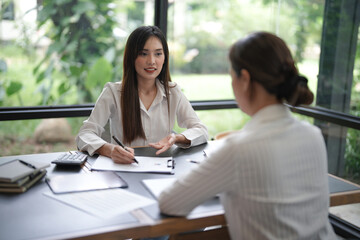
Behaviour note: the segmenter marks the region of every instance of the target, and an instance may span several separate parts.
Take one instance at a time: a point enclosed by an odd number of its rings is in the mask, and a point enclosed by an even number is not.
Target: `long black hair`
[[[169,82],[171,82],[169,67],[169,50],[165,36],[159,28],[155,26],[141,26],[133,31],[128,38],[125,48],[123,62],[123,74],[121,94],[121,106],[123,130],[123,141],[126,143],[130,143],[137,138],[146,138],[142,125],[140,110],[140,105],[138,91],[138,85],[137,74],[135,68],[135,60],[142,51],[147,40],[151,37],[156,37],[161,41],[165,57],[161,72],[157,77],[164,87],[168,106],[168,113],[169,111]]]

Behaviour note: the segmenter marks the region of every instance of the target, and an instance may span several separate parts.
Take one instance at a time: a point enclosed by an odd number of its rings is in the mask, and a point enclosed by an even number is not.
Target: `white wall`
[[[35,39],[37,34],[36,31],[36,20],[37,14],[36,9],[36,0],[14,0],[15,20],[0,20],[0,39],[5,41],[21,39],[25,36],[33,36],[30,38],[32,41],[36,41]]]

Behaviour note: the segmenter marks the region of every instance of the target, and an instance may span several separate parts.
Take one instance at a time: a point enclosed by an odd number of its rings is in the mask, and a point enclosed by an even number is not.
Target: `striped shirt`
[[[327,171],[327,156],[324,141],[319,129],[311,124],[299,121],[292,117],[290,111],[283,104],[269,106],[258,111],[242,130],[227,137],[222,148],[215,152],[205,161],[162,193],[159,199],[160,208],[163,213],[180,216],[186,215],[195,207],[216,194],[220,194],[231,237],[233,239],[335,239],[335,235],[328,219],[329,193]]]

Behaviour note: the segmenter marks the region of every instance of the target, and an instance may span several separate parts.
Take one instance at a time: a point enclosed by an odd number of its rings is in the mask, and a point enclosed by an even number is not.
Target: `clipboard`
[[[105,189],[118,188],[127,188],[128,184],[119,176],[113,172],[95,172],[91,173],[82,174],[76,173],[60,175],[56,175],[46,178],[46,182],[54,194],[77,192],[88,191]]]
[[[100,155],[90,169],[95,170],[109,171],[132,172],[162,173],[167,174],[174,174],[175,163],[174,159],[170,156],[171,157],[154,157],[136,156],[137,161],[139,162],[138,164],[134,163],[130,164],[120,164],[114,163],[112,159],[104,156]]]

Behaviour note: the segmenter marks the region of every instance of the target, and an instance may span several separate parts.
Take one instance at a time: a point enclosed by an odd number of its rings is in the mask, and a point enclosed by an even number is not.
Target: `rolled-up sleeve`
[[[80,151],[87,151],[92,156],[96,151],[107,142],[101,138],[102,133],[105,131],[104,127],[107,123],[111,113],[111,110],[114,106],[114,96],[109,88],[106,84],[94,107],[88,119],[84,121],[82,126],[80,129],[78,134],[76,138],[76,142],[77,146]]]
[[[191,212],[194,208],[208,199],[222,192],[231,191],[233,190],[233,186],[236,186],[236,166],[233,159],[235,159],[230,147],[228,147],[222,151],[221,149],[213,153],[211,157],[196,167],[190,172],[175,181],[175,183],[164,190],[160,195],[158,200],[160,209],[161,212],[168,215],[180,216],[184,216]],[[214,174],[215,171],[218,174]]]
[[[188,140],[190,140],[192,144],[184,146],[179,144],[178,146],[184,148],[188,147],[195,146],[205,143],[208,139],[208,131],[206,127],[200,120],[185,95],[178,89],[179,99],[177,109],[177,120],[179,127],[187,129],[180,134],[184,135]]]

